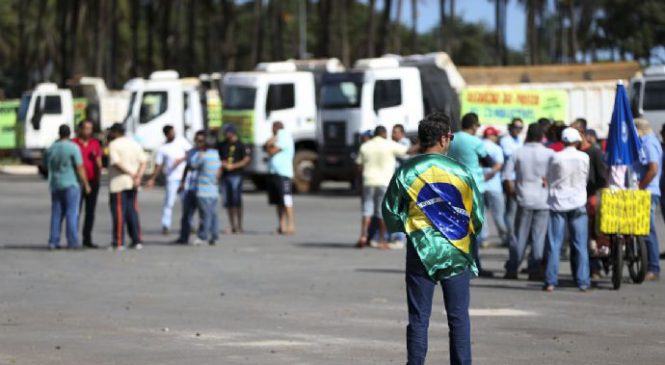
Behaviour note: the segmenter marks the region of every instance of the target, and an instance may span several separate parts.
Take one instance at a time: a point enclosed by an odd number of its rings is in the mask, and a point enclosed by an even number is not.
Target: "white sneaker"
[[[405,248],[405,244],[404,242],[400,240],[396,240],[388,243],[388,247],[391,249],[403,249]]]
[[[136,243],[138,244],[131,245],[130,248],[131,249],[137,250],[141,250],[143,249],[143,245],[140,243]]]
[[[201,239],[197,237],[192,243],[193,246],[200,246],[206,244],[206,241],[202,240]]]

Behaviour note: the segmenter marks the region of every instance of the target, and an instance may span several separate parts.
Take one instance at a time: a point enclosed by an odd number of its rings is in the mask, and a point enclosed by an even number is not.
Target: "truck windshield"
[[[321,89],[321,106],[325,109],[333,109],[356,108],[360,107],[361,84],[353,81],[339,81],[337,82],[332,82],[324,84]]]
[[[253,110],[255,105],[256,92],[256,88],[246,86],[228,85],[223,88],[223,109],[228,110]]]
[[[665,110],[665,80],[659,80],[657,81],[646,81],[644,88],[644,98],[642,107],[645,111],[658,110]]]
[[[22,96],[18,111],[18,121],[24,121],[26,120],[26,116],[32,95],[30,94],[26,94]]]

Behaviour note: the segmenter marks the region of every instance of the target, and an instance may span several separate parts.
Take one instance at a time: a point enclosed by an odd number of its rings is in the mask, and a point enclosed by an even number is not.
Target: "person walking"
[[[110,205],[112,220],[112,244],[111,249],[125,250],[125,238],[124,229],[126,225],[132,242],[129,247],[135,249],[142,249],[142,235],[138,207],[138,191],[146,166],[147,158],[141,146],[132,139],[125,136],[125,130],[123,124],[115,123],[110,127],[109,160],[109,180]]]
[[[476,113],[467,113],[462,117],[461,124],[462,130],[455,133],[455,139],[450,144],[448,155],[459,162],[469,170],[474,177],[478,189],[482,195],[485,190],[483,166],[495,169],[497,165],[488,154],[484,144],[480,138],[476,137],[476,133],[480,127],[480,122]],[[483,270],[478,252],[479,244],[473,244],[474,254],[480,277],[493,277],[492,271]],[[474,235],[474,239],[479,238]]]
[[[508,126],[508,133],[501,138],[499,143],[503,151],[504,157],[504,169],[512,156],[513,152],[523,145],[520,135],[524,127],[524,124],[521,118],[513,118]],[[515,222],[518,205],[515,197],[508,194],[506,194],[506,222],[510,236],[513,241],[516,239],[515,230]],[[515,177],[504,173],[503,176],[504,181],[509,180],[513,180],[514,182]]]
[[[293,160],[295,152],[295,147],[293,139],[290,133],[285,130],[282,122],[276,121],[272,127],[273,136],[264,144],[264,150],[269,156],[268,168],[270,173],[268,189],[269,203],[276,206],[278,221],[278,225],[277,234],[290,235],[295,233],[295,224],[292,192],[293,188],[292,180],[294,175],[293,168]]]
[[[565,145],[564,150],[554,154],[550,161],[548,168],[547,183],[549,187],[548,203],[551,211],[548,229],[548,246],[546,250],[547,263],[545,278],[544,291],[552,292],[558,283],[559,259],[566,226],[570,232],[571,250],[576,258],[575,272],[574,276],[576,284],[581,291],[587,291],[590,285],[588,250],[588,218],[586,208],[587,199],[586,192],[586,187],[589,174],[589,156],[578,149],[582,141],[582,135],[575,129],[569,127],[562,132],[562,140]]]
[[[175,127],[167,125],[162,129],[167,142],[158,148],[155,158],[155,166],[154,171],[146,183],[146,187],[150,189],[154,187],[158,176],[163,172],[165,180],[165,191],[161,219],[162,235],[168,235],[172,224],[172,213],[178,194],[178,189],[180,185],[185,166],[186,152],[192,148],[191,144],[184,139],[176,137]]]
[[[388,249],[389,247],[386,242],[386,227],[381,215],[381,205],[388,185],[397,165],[396,157],[407,156],[408,147],[388,139],[385,126],[376,126],[374,133],[374,137],[361,146],[356,161],[359,171],[362,176],[362,207],[361,230],[360,236],[357,242],[357,248],[363,248],[369,244],[368,232],[373,216],[377,220],[379,231],[379,238],[378,247],[382,249]]]
[[[79,207],[79,212],[83,207],[84,217],[82,235],[82,241],[83,247],[95,249],[99,247],[93,241],[92,234],[95,218],[95,214],[100,185],[103,152],[99,140],[93,137],[93,122],[89,120],[84,120],[78,124],[78,135],[72,141],[78,145],[82,156],[84,170],[90,187],[90,192],[82,194]]]
[[[487,127],[483,132],[483,142],[486,150],[495,163],[493,167],[483,169],[484,173],[484,183],[485,187],[484,198],[485,205],[487,209],[491,214],[498,232],[503,247],[508,247],[510,242],[510,237],[506,221],[505,213],[506,205],[502,185],[501,172],[504,162],[503,152],[498,143],[499,131],[493,127]],[[489,228],[488,225],[484,225],[484,228],[479,237],[478,245],[483,247],[488,235]]]
[[[66,221],[66,233],[68,248],[73,249],[79,248],[78,235],[78,218],[82,186],[85,194],[91,194],[91,188],[86,177],[81,153],[77,145],[70,140],[71,130],[69,126],[63,124],[59,128],[59,139],[46,150],[44,157],[44,161],[48,174],[48,179],[51,196],[51,210],[50,233],[48,241],[48,249],[60,249],[60,242],[62,219]]]
[[[224,141],[218,147],[219,156],[223,167],[222,174],[221,190],[223,194],[223,202],[224,206],[227,210],[230,224],[230,233],[243,233],[242,193],[243,181],[243,170],[251,161],[251,152],[247,146],[240,140],[236,127],[232,124],[228,124],[223,127]]]
[[[186,152],[186,162],[178,191],[182,196],[182,213],[179,238],[173,243],[188,245],[190,237],[193,217],[197,209],[197,170],[193,169],[192,165],[198,158],[198,154],[206,152],[206,133],[203,131],[197,131],[194,137],[194,141],[195,147]]]
[[[197,238],[194,242],[194,245],[201,245],[207,243],[212,246],[215,245],[219,235],[218,203],[219,197],[219,188],[218,183],[221,173],[221,162],[219,158],[219,153],[216,148],[216,142],[212,136],[205,136],[205,151],[201,150],[192,161],[191,168],[196,170],[196,196],[198,209],[201,220],[201,224]]]
[[[550,213],[548,201],[548,189],[546,180],[548,171],[548,167],[555,153],[541,144],[544,136],[542,127],[538,124],[532,124],[528,127],[525,145],[514,152],[505,169],[505,174],[515,178],[505,180],[509,196],[514,196],[518,206],[515,225],[516,238],[511,243],[509,249],[509,258],[505,265],[506,272],[504,278],[509,279],[517,279],[520,265],[523,259],[527,246],[531,247],[528,264],[529,280],[543,281],[543,255]]]
[[[648,258],[648,269],[645,280],[650,281],[654,281],[659,279],[660,272],[659,253],[659,244],[656,226],[656,210],[660,200],[661,194],[659,182],[661,177],[662,167],[663,151],[659,141],[654,132],[650,126],[649,121],[643,118],[635,118],[635,123],[638,134],[640,138],[647,162],[645,165],[639,164],[635,167],[639,180],[638,185],[639,189],[651,191],[650,232],[646,239]]]
[[[396,142],[404,146],[408,149],[412,148],[412,143],[410,139],[406,136],[405,127],[401,124],[397,124],[393,126],[391,134],[391,139]],[[399,167],[402,163],[408,159],[408,155],[404,157],[397,157],[397,167]]]
[[[472,237],[483,229],[482,196],[478,189],[472,172],[457,161],[445,155],[453,138],[449,116],[439,113],[432,113],[419,123],[418,133],[422,154],[412,157],[399,168],[390,182],[382,206],[383,216],[390,232],[403,232],[407,234],[406,271],[405,276],[409,323],[406,332],[407,361],[409,365],[424,365],[428,347],[428,331],[434,292],[437,282],[441,284],[449,331],[450,365],[471,364],[471,336],[469,310],[470,292],[470,280],[477,272],[472,246],[477,241]]]

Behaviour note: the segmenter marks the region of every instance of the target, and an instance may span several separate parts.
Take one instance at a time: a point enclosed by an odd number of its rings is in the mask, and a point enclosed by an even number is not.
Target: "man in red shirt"
[[[83,246],[89,248],[97,248],[92,239],[92,232],[95,215],[95,211],[99,190],[102,165],[102,152],[101,143],[97,139],[93,137],[93,124],[91,120],[86,120],[79,123],[77,137],[72,140],[78,145],[82,155],[84,169],[91,188],[90,193],[81,195],[81,205],[85,204],[85,215],[83,227]],[[80,208],[79,212],[83,211]]]

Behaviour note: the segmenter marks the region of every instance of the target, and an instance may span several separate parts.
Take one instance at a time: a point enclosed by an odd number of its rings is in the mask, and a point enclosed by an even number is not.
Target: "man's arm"
[[[91,190],[84,168],[82,163],[76,165],[76,171],[79,178],[86,194],[89,194]]]
[[[656,176],[658,172],[658,163],[656,162],[649,162],[647,165],[647,169],[644,175],[640,181],[639,184],[639,189],[644,190],[647,188],[647,187],[652,181]]]
[[[505,168],[503,173],[504,183],[504,188],[509,196],[516,196],[513,179],[515,175],[515,165],[514,158],[510,158],[505,165]]]
[[[402,195],[397,176],[396,174],[392,179],[388,187],[382,203],[382,217],[389,232],[405,232],[405,228],[402,220],[402,216],[406,211],[407,207],[404,206]]]
[[[492,167],[490,171],[488,171],[485,175],[485,181],[487,181],[493,178],[496,174],[500,172],[503,166],[503,164],[496,162]]]
[[[134,185],[135,187],[139,187],[141,185],[141,181],[147,165],[146,161],[141,161],[138,170],[134,176],[133,174]]]

